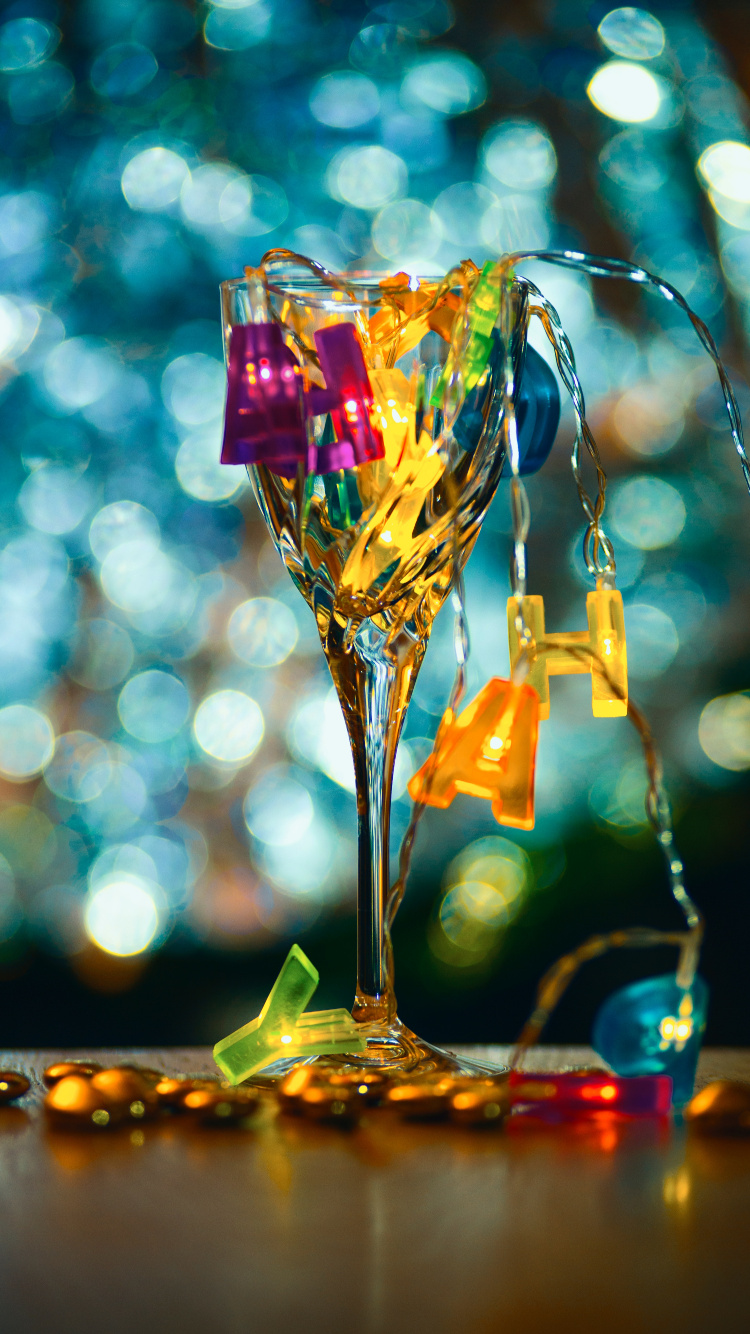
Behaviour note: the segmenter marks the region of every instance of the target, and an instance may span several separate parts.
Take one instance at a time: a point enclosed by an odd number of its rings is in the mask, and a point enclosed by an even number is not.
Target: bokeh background
[[[382,0],[78,0],[18,0],[0,14],[0,522],[0,1030],[4,1044],[213,1041],[257,1012],[291,939],[299,940],[321,969],[320,1005],[350,1004],[354,980],[355,809],[348,743],[311,618],[272,550],[242,471],[218,466],[224,386],[216,286],[273,246],[293,246],[332,267],[433,273],[468,255],[478,263],[509,249],[566,246],[635,259],[677,284],[720,341],[743,408],[750,313],[750,51],[744,7],[661,3],[644,12],[570,0]],[[531,264],[525,268],[557,306],[572,343],[611,483],[608,516],[624,595],[632,694],[647,709],[664,752],[690,888],[709,920],[703,972],[712,986],[711,1041],[748,1042],[749,508],[712,367],[682,314],[637,290]],[[396,940],[400,1014],[426,1037],[442,1041],[512,1040],[546,966],[593,929],[678,921],[643,811],[644,766],[626,721],[594,721],[586,679],[554,680],[552,718],[541,728],[536,829],[528,836],[498,828],[486,803],[464,798],[424,820]],[[544,594],[550,629],[585,625],[582,519],[568,465],[572,415],[566,407],[552,459],[531,483],[530,590]],[[467,572],[472,689],[505,670],[509,498],[502,484]],[[429,746],[452,679],[451,610],[440,615],[406,726],[396,780],[394,847],[409,817],[404,783]],[[615,984],[672,966],[669,956],[611,956],[582,975],[554,1018],[549,1037],[585,1041],[597,1003]]]

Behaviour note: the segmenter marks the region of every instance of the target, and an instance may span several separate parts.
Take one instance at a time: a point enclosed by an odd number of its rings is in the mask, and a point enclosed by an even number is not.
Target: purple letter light
[[[307,460],[307,438],[302,408],[300,366],[292,351],[284,344],[280,327],[271,322],[233,326],[231,334],[224,436],[221,461],[227,464],[264,464],[277,474],[290,478],[296,476],[299,463]]]

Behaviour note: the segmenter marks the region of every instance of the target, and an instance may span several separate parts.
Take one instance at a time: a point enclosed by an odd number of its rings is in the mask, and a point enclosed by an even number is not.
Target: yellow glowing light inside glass
[[[745,203],[750,202],[750,146],[734,141],[720,141],[708,147],[700,156],[697,166],[698,170],[710,187],[720,195],[735,201]]]
[[[292,1042],[292,1036],[288,1034],[281,1035],[281,1043],[287,1045]]]
[[[629,123],[639,123],[653,119],[661,105],[661,95],[658,83],[652,74],[640,65],[626,61],[610,61],[598,69],[587,86],[587,95],[595,107],[604,114],[614,119]]]

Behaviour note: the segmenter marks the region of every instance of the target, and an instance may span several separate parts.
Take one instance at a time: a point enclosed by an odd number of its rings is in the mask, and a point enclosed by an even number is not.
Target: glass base
[[[472,1060],[437,1047],[419,1038],[397,1018],[391,1024],[369,1023],[360,1026],[367,1043],[367,1051],[349,1054],[310,1057],[308,1063],[323,1068],[355,1070],[360,1069],[380,1072],[397,1080],[426,1078],[437,1075],[481,1077],[494,1076],[508,1072],[506,1067]],[[250,1080],[254,1084],[272,1088],[298,1063],[300,1059],[289,1058],[276,1061]]]

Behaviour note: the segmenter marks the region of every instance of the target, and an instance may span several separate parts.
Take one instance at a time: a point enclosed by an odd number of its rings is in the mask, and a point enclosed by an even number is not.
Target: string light
[[[483,385],[486,398],[474,458],[501,432],[501,463],[509,464],[512,526],[511,589],[508,612],[512,680],[494,680],[462,711],[468,641],[460,574],[467,553],[454,520],[451,580],[456,618],[456,678],[431,754],[408,786],[415,803],[401,850],[398,880],[386,893],[385,927],[388,976],[394,976],[390,931],[405,888],[418,823],[426,805],[448,806],[459,790],[490,799],[497,819],[523,829],[533,826],[533,789],[537,718],[549,714],[549,674],[590,672],[595,716],[629,716],[641,735],[649,778],[647,810],[662,850],[673,895],[686,917],[686,931],[669,933],[641,927],[593,938],[555,966],[541,984],[536,1008],[520,1039],[515,1059],[538,1035],[560,994],[582,962],[613,947],[677,943],[681,956],[676,976],[650,980],[662,1011],[646,1022],[642,1005],[635,1018],[630,992],[610,998],[620,1031],[630,1045],[631,1075],[672,1069],[681,1079],[697,1052],[706,1010],[696,969],[703,927],[700,914],[685,890],[657,753],[648,724],[628,697],[624,620],[612,544],[603,529],[607,479],[589,422],[574,355],[557,313],[534,283],[516,275],[518,264],[532,259],[649,286],[685,312],[716,366],[738,458],[749,488],[750,474],[736,399],[710,332],[673,285],[634,265],[572,251],[516,253],[485,265],[481,273],[468,263],[450,271],[440,283],[414,284],[404,273],[382,283],[370,321],[361,316],[353,290],[317,263],[279,250],[266,256],[257,273],[270,294],[274,265],[283,260],[306,266],[344,308],[349,300],[356,318],[313,330],[299,314],[283,326],[299,351],[325,375],[326,387],[307,390],[330,415],[335,440],[352,442],[367,421],[378,424],[381,452],[360,463],[354,495],[345,481],[325,481],[323,492],[346,527],[355,527],[336,585],[336,596],[349,615],[349,636],[370,612],[370,590],[378,589],[377,607],[387,603],[390,586],[402,588],[405,562],[416,571],[437,541],[434,525],[420,538],[416,522],[443,486],[446,522],[455,516],[452,475],[445,463],[462,436],[457,427],[468,394]],[[587,596],[588,630],[548,634],[541,597],[527,594],[527,542],[531,513],[522,477],[517,410],[519,387],[516,354],[532,315],[541,321],[572,402],[576,425],[570,465],[585,518],[584,561],[597,586]],[[410,380],[393,363],[431,330],[447,339],[447,357],[438,381],[424,385],[418,363]],[[587,1088],[582,1096],[603,1103],[621,1098],[617,1081]],[[596,469],[596,497],[590,497],[580,468],[584,449]],[[645,1066],[645,1031],[656,1033],[657,1065]],[[350,375],[344,346],[365,354],[361,369]],[[669,987],[677,987],[677,1004],[670,1002]],[[343,350],[338,365],[328,349]],[[354,516],[353,503],[360,504],[361,524]],[[337,406],[325,397],[339,391]]]

